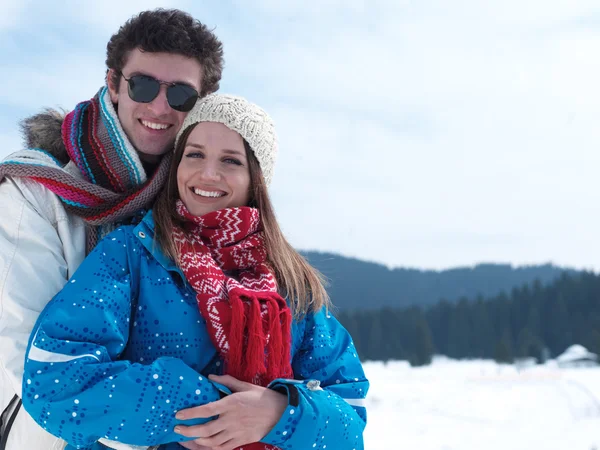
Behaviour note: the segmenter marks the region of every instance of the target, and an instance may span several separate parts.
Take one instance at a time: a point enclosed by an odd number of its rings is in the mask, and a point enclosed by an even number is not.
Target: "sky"
[[[22,147],[17,122],[44,107],[72,108],[79,102],[91,98],[104,82],[106,42],[122,23],[141,10],[161,6],[183,9],[211,27],[224,44],[226,64],[220,91],[244,96],[268,110],[276,122],[280,144],[279,157],[270,191],[283,231],[295,248],[333,252],[397,267],[440,269],[491,262],[525,265],[544,263],[600,271],[600,126],[600,4],[595,0],[453,0],[325,0],[310,2],[295,0],[124,1],[58,2],[3,0],[0,5],[0,159]]]

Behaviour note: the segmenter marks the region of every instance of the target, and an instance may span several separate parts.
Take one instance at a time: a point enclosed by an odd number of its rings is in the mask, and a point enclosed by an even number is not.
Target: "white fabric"
[[[67,214],[61,202],[54,194],[35,182],[8,178],[0,184],[0,208],[2,212],[0,224],[0,407],[3,411],[16,392],[20,397],[25,351],[31,331],[39,314],[51,298],[58,292],[80,264],[85,255],[85,226],[82,219]],[[46,432],[21,408],[9,435],[7,450],[63,448],[62,441]]]
[[[131,445],[122,443],[104,438],[97,440],[107,447],[116,450],[151,450],[156,449],[160,446],[148,447]]]
[[[24,368],[24,357],[30,334],[39,315],[46,305],[73,274],[85,257],[86,240],[84,220],[68,213],[56,195],[37,183],[22,179],[9,178],[0,183],[0,406],[0,412],[4,410],[15,394],[21,395],[21,385]],[[21,406],[8,438],[6,450],[61,450],[67,445],[64,441],[48,433],[37,424]],[[118,447],[106,441],[108,447],[123,449],[137,449],[146,448],[117,443]],[[80,174],[71,162],[65,169],[75,175]]]

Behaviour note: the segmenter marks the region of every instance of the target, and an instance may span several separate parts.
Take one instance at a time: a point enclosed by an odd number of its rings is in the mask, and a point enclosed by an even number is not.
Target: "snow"
[[[597,360],[597,355],[588,351],[584,346],[576,344],[569,347],[564,353],[557,357],[557,362],[562,363],[571,362],[583,359]]]
[[[417,449],[422,450],[600,450],[600,368],[560,369],[554,360],[542,365],[518,369],[511,365],[499,365],[491,361],[457,361],[437,356],[429,367],[411,368],[406,362],[365,362],[365,370],[372,385],[367,399],[368,423],[365,433],[365,448],[369,450]]]

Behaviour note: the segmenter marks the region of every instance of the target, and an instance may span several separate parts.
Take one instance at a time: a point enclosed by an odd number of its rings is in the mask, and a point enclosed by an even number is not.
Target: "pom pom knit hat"
[[[248,143],[259,163],[267,186],[271,183],[273,172],[278,150],[277,138],[273,120],[263,109],[241,97],[223,94],[213,93],[199,100],[194,107],[188,114],[176,138],[175,145],[176,147],[184,131],[190,126],[200,122],[215,122],[223,124],[233,131],[237,132]]]

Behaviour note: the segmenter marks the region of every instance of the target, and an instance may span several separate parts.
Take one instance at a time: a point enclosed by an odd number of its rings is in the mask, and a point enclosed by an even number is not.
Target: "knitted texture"
[[[75,177],[42,149],[31,149],[11,154],[0,166],[0,181],[6,176],[27,178],[43,185],[58,196],[64,204],[67,211],[83,218],[90,227],[88,234],[88,251],[94,247],[99,238],[109,233],[120,222],[133,216],[143,210],[151,207],[157,195],[167,178],[171,155],[164,157],[153,176],[148,180],[139,157],[123,131],[107,90],[104,86],[92,100],[80,103],[65,119],[62,125],[62,139],[72,162],[77,166],[82,177]]]
[[[278,293],[275,277],[266,263],[267,256],[260,224],[258,209],[247,207],[229,208],[209,213],[200,217],[191,215],[180,199],[177,203],[177,212],[185,221],[185,229],[175,228],[173,238],[179,252],[180,265],[186,278],[195,291],[199,309],[207,324],[207,329],[213,343],[223,358],[225,373],[241,380],[264,386],[277,378],[293,378],[291,363],[291,312],[286,302]],[[277,448],[260,443],[242,446],[246,450],[268,450]],[[226,274],[237,273],[235,278]]]
[[[176,138],[176,147],[182,134],[189,126],[201,122],[217,122],[225,125],[230,129],[238,133],[248,142],[260,165],[267,187],[271,183],[278,150],[277,137],[273,120],[263,109],[241,97],[214,93],[199,100],[187,116]]]
[[[197,301],[214,344],[224,358],[226,372],[235,377],[255,384],[266,385],[275,378],[292,376],[290,346],[291,311],[284,299],[277,293],[277,284],[274,276],[266,262],[267,256],[257,208],[246,207],[229,208],[198,216],[192,216],[180,200],[177,203],[177,212],[185,221],[185,229],[176,228],[172,235],[179,252],[179,263],[188,281],[197,293]],[[236,278],[225,274],[236,273]]]

